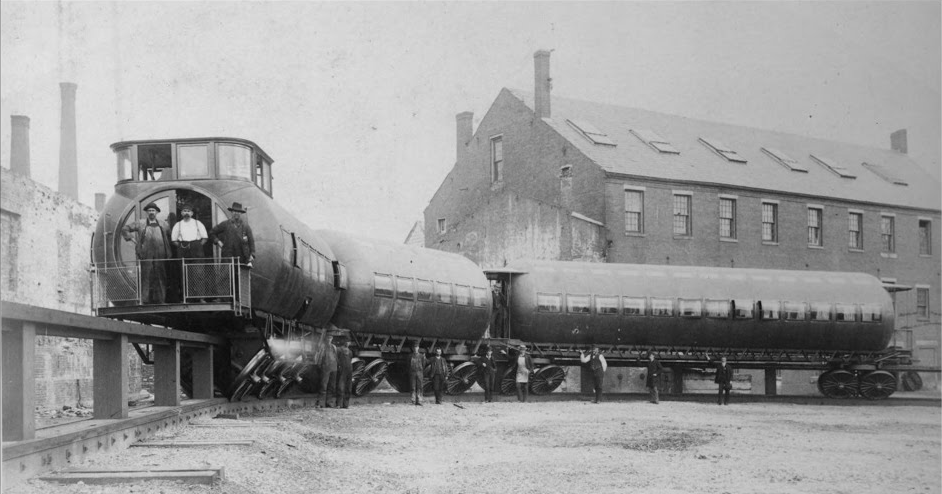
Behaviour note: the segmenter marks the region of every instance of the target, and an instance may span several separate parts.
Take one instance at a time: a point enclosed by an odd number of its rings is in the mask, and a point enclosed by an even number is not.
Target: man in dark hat
[[[607,370],[607,363],[598,346],[594,344],[590,355],[585,355],[584,351],[580,350],[580,361],[584,364],[588,364],[592,374],[595,397],[592,403],[600,403],[602,399],[602,390],[605,370]]]
[[[141,301],[146,304],[161,304],[165,302],[167,283],[166,264],[171,256],[170,244],[168,238],[169,229],[166,222],[157,218],[160,208],[153,202],[146,205],[143,209],[146,214],[146,218],[125,224],[122,228],[122,236],[125,240],[136,244],[136,254],[140,264],[141,290]]]
[[[335,406],[339,408],[348,408],[352,385],[352,353],[349,347],[350,343],[349,339],[345,338],[341,338],[337,346],[337,378]]]
[[[221,248],[221,256],[225,262],[230,258],[238,258],[238,262],[251,269],[255,254],[255,246],[253,233],[248,224],[242,220],[242,216],[246,211],[239,202],[235,202],[228,209],[231,213],[231,218],[216,225],[209,233],[210,241]],[[223,278],[219,284],[220,296],[229,294],[230,290],[226,282],[228,278]]]
[[[648,352],[648,358],[646,380],[646,387],[648,388],[650,397],[650,402],[654,404],[659,404],[659,392],[657,386],[660,380],[660,376],[663,371],[662,365],[653,352]]]
[[[202,222],[193,218],[193,207],[185,203],[181,208],[181,219],[173,226],[171,234],[171,242],[176,247],[177,255],[184,263],[188,263],[187,259],[203,259],[203,246],[209,237]],[[190,286],[203,286],[207,274],[204,266],[190,266],[190,270],[198,271],[188,273],[186,279],[190,280]],[[184,287],[184,293],[192,297],[201,295],[185,289],[191,287]],[[178,263],[176,270],[180,268]]]

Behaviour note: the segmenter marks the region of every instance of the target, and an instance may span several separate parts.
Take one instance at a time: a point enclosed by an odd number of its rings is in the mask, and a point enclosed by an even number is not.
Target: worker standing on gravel
[[[591,355],[585,355],[584,351],[580,350],[580,361],[584,364],[588,363],[593,376],[593,385],[595,393],[595,399],[591,402],[597,404],[601,402],[602,396],[602,389],[605,371],[607,370],[607,364],[603,355],[601,355],[598,346],[592,346]]]
[[[335,406],[341,408],[348,408],[352,385],[352,353],[349,347],[350,343],[348,339],[342,339],[337,349],[337,377]]]
[[[648,358],[646,380],[646,387],[649,389],[650,403],[659,404],[659,392],[657,386],[659,382],[661,373],[663,372],[663,368],[659,360],[657,360],[653,352],[648,352]]]
[[[728,405],[729,398],[732,385],[732,376],[733,372],[731,368],[727,363],[725,355],[721,360],[716,369],[716,376],[714,381],[718,386],[718,405]]]
[[[431,359],[430,366],[430,377],[432,381],[436,404],[442,404],[442,396],[445,382],[448,372],[447,364],[442,357],[442,352],[441,348],[435,348],[435,356]]]
[[[422,406],[422,400],[424,381],[424,372],[427,364],[425,356],[422,352],[418,340],[413,345],[413,353],[410,359],[409,375],[410,377],[410,386],[412,393],[412,403],[417,406]]]
[[[315,408],[320,408],[323,400],[323,407],[332,408],[328,400],[329,394],[334,394],[337,368],[337,348],[332,342],[332,336],[327,334],[326,342],[319,351],[315,359],[315,363],[320,366],[320,398],[315,403]]]
[[[528,392],[529,380],[534,368],[531,356],[527,353],[527,349],[526,345],[520,345],[518,355],[516,361],[516,376],[515,380],[516,384],[518,401],[523,402],[527,402]]]

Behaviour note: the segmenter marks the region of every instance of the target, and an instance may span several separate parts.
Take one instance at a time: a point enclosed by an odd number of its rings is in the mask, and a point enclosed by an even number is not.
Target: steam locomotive
[[[450,395],[465,392],[475,383],[477,355],[486,347],[498,350],[500,386],[506,392],[513,388],[514,348],[529,344],[537,367],[529,386],[535,394],[552,392],[565,380],[567,365],[578,364],[579,351],[599,345],[611,365],[641,366],[646,352],[657,352],[666,366],[702,369],[711,355],[725,355],[742,368],[822,370],[817,386],[825,396],[885,398],[897,389],[896,371],[912,363],[908,352],[888,346],[893,335],[894,313],[891,299],[878,279],[867,274],[851,273],[539,261],[520,261],[501,268],[483,270],[464,256],[309,228],[273,201],[271,159],[257,144],[244,139],[212,137],[117,142],[111,146],[117,156],[117,185],[98,222],[92,241],[93,309],[97,315],[225,336],[231,342],[228,356],[216,359],[217,390],[231,399],[279,397],[295,386],[312,392],[317,370],[312,361],[330,334],[350,338],[354,352],[354,395],[368,394],[385,379],[395,390],[408,390],[407,360],[413,342],[425,349],[441,348],[451,367],[446,389]],[[143,298],[144,273],[131,242],[124,240],[122,228],[144,216],[143,207],[151,202],[160,208],[159,219],[172,225],[185,204],[208,229],[229,218],[229,204],[248,205],[247,221],[254,231],[256,254],[251,267],[234,258],[224,258],[211,242],[202,246],[203,259],[154,259],[166,276],[166,295],[159,304]],[[187,391],[186,357],[181,378]]]

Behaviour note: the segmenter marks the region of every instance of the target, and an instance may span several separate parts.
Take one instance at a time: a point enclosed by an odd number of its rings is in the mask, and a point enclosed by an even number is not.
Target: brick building
[[[535,91],[502,90],[475,130],[470,112],[457,114],[457,161],[425,209],[425,246],[463,254],[485,267],[499,267],[514,259],[527,258],[632,263],[867,272],[895,285],[898,344],[912,348],[923,365],[940,366],[940,209],[942,186],[908,156],[905,130],[891,135],[891,149],[880,149],[572,99],[551,97],[548,50],[535,53]],[[938,387],[937,374],[923,376],[929,386]]]

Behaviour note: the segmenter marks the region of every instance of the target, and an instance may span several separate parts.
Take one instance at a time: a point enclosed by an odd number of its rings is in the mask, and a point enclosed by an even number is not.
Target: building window
[[[443,218],[439,218],[437,221],[438,230],[440,234],[442,234],[446,233],[446,220]]]
[[[647,129],[630,129],[630,132],[647,144],[656,150],[661,153],[676,154],[681,154],[678,150],[670,144],[670,142],[663,138],[655,132]]]
[[[808,173],[808,168],[793,158],[782,151],[774,148],[768,148],[762,147],[762,151],[771,157],[780,164],[791,171]]]
[[[822,231],[823,211],[821,208],[813,207],[808,207],[808,246],[822,246]]]
[[[862,235],[862,213],[851,212],[848,217],[849,221],[849,247],[853,249],[863,250]]]
[[[929,289],[924,287],[916,287],[916,314],[919,319],[929,319],[930,314],[929,311]]]
[[[720,198],[720,219],[719,232],[721,238],[730,239],[736,239],[736,199],[728,198]]]
[[[919,253],[922,255],[932,255],[931,230],[931,221],[927,220],[919,220]]]
[[[598,145],[616,146],[616,143],[606,134],[587,121],[575,120],[566,120],[569,124],[591,142]]]
[[[499,182],[503,181],[503,161],[502,140],[502,136],[491,138],[491,160],[492,182]]]
[[[888,167],[882,165],[867,163],[862,163],[863,167],[869,170],[879,177],[888,182],[895,185],[905,186],[909,185],[907,181],[893,173]]]
[[[895,218],[892,216],[881,216],[881,228],[882,252],[887,253],[895,253]]]
[[[699,140],[710,149],[727,160],[731,162],[744,163],[742,164],[748,163],[746,159],[737,154],[737,152],[730,147],[715,139],[701,137]]]
[[[762,202],[762,241],[767,242],[778,242],[778,203]]]
[[[634,233],[643,233],[643,206],[644,192],[639,190],[625,190],[625,211],[626,231]]]
[[[856,179],[856,175],[847,168],[839,165],[835,162],[825,157],[812,155],[811,158],[829,171],[842,178],[852,179]]]
[[[673,232],[675,235],[688,236],[692,236],[691,219],[691,196],[675,194],[673,197]]]

